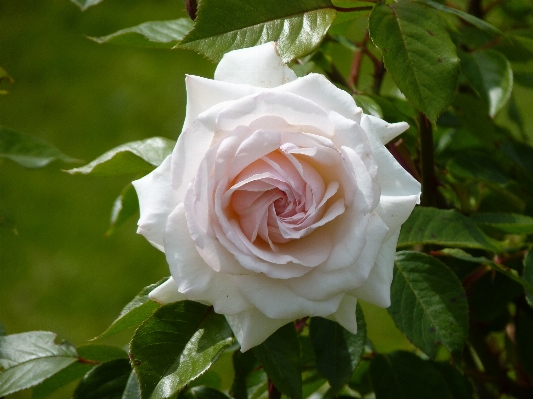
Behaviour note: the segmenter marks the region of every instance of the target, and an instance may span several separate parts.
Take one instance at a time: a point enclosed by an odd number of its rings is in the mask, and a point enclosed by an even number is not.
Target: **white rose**
[[[192,76],[187,76],[187,109],[184,127],[173,152],[156,170],[134,183],[139,198],[141,213],[138,232],[165,253],[173,277],[150,294],[153,300],[164,303],[187,299],[212,305],[215,312],[225,315],[244,351],[259,344],[284,324],[306,316],[322,316],[336,321],[354,334],[357,330],[355,311],[358,298],[383,307],[389,307],[395,249],[401,226],[419,201],[421,185],[398,164],[383,145],[408,128],[406,123],[390,124],[380,119],[363,114],[349,94],[337,88],[321,75],[312,74],[299,78],[281,61],[272,42],[261,46],[230,52],[219,63],[213,80]]]

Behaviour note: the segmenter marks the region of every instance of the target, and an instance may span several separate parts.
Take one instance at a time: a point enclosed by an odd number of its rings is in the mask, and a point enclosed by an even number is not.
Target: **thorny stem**
[[[423,206],[437,206],[437,195],[435,183],[434,164],[433,136],[431,123],[423,113],[419,113],[419,127],[420,131],[421,153],[422,186],[422,197],[421,201]]]

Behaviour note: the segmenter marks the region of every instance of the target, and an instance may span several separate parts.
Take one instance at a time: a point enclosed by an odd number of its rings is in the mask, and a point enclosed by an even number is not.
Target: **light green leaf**
[[[370,368],[370,376],[375,393],[377,399],[396,399],[400,398],[411,399],[473,399],[473,393],[468,380],[449,364],[426,361],[409,352],[398,351],[386,355],[380,354],[373,359]]]
[[[489,106],[489,116],[494,117],[498,111],[502,109],[510,97],[513,85],[513,74],[510,63],[505,56],[497,51],[490,49],[468,53],[460,52],[461,64],[461,70],[468,80],[474,89]]]
[[[293,323],[289,323],[278,330],[265,341],[252,349],[254,354],[262,365],[269,378],[278,389],[281,392],[293,399],[302,399],[302,379],[300,359],[300,345],[298,341],[298,337]]]
[[[449,7],[445,5],[429,0],[416,0],[419,2],[424,3],[440,11],[457,16],[467,22],[479,29],[491,34],[496,35],[502,35],[503,33],[497,28],[481,19],[478,18],[468,13],[463,11],[456,8]]]
[[[66,155],[47,142],[36,137],[20,133],[4,127],[0,127],[0,158],[6,158],[14,161],[27,168],[41,168],[56,160],[69,163],[75,162],[79,161]]]
[[[122,398],[132,370],[128,359],[116,359],[98,365],[88,372],[78,385],[75,390],[73,395],[73,399],[100,399],[104,398],[113,399],[120,399]]]
[[[212,308],[190,301],[183,301],[165,305],[158,309],[151,317],[138,328],[130,344],[130,356],[140,383],[142,398],[158,399],[169,398],[208,369],[223,351],[233,343],[232,333],[223,315],[215,314]]]
[[[180,18],[180,19],[165,21],[154,21],[146,22],[137,26],[123,29],[109,35],[101,37],[91,37],[89,38],[101,44],[106,43],[143,47],[167,48],[171,48],[177,44],[193,27],[193,22],[188,18]]]
[[[305,55],[317,48],[337,14],[329,0],[296,0],[292,1],[278,0],[273,0],[266,2],[251,2],[247,0],[202,0],[199,4],[198,12],[194,28],[180,43],[178,47],[194,50],[214,61],[219,61],[226,52],[237,49],[255,46],[271,41],[277,41],[277,49],[284,62],[288,62],[294,59]]]
[[[357,105],[357,106],[361,107],[364,113],[370,115],[383,119],[383,112],[379,104],[370,97],[365,95],[353,95],[354,99]]]
[[[316,317],[312,317],[309,332],[314,351],[316,355],[316,365],[317,369],[322,376],[326,377],[331,386],[338,391],[346,384],[354,372],[359,362],[364,350],[366,342],[366,325],[361,307],[358,305],[356,314],[358,331],[355,335],[348,331],[336,322],[327,319]]]
[[[452,101],[458,76],[459,60],[456,54],[456,48],[443,26],[441,21],[431,8],[419,3],[406,1],[388,5],[378,3],[371,14],[369,21],[369,29],[371,37],[374,43],[382,52],[386,68],[401,91],[413,105],[427,116],[431,121],[435,121],[439,115]]]
[[[60,371],[78,360],[78,354],[75,348],[68,342],[55,343],[56,334],[49,332],[38,331],[4,336],[0,336],[0,396],[4,396],[36,385]]]
[[[466,295],[458,278],[445,264],[431,256],[418,252],[404,251],[396,254],[394,276],[391,288],[391,306],[387,309],[398,327],[414,345],[431,357],[435,357],[437,345],[442,344],[451,351],[460,350],[468,335],[468,305],[466,299]]]
[[[159,306],[160,305],[149,299],[149,293],[168,279],[167,277],[155,283],[143,288],[122,310],[118,318],[114,320],[107,330],[97,337],[92,340],[110,336],[130,328],[138,326],[150,317]]]
[[[519,45],[533,54],[533,29],[524,29],[522,30],[517,30],[506,32],[506,36]]]
[[[132,371],[129,377],[125,387],[124,392],[121,398],[119,399],[141,399],[141,395],[139,383],[138,379],[134,371]]]
[[[398,243],[398,247],[403,248],[416,245],[433,244],[450,247],[471,248],[482,249],[494,252],[499,252],[499,247],[498,243],[487,236],[467,217],[454,210],[444,210],[428,207],[416,207],[408,219],[402,227]]]
[[[177,399],[230,399],[226,395],[219,391],[215,389],[203,386],[198,386],[186,390],[180,393]]]
[[[519,214],[507,213],[479,213],[471,216],[470,219],[475,222],[479,227],[488,226],[501,232],[509,234],[533,234],[533,218],[529,216]]]
[[[161,137],[153,137],[145,140],[130,142],[119,146],[105,153],[88,164],[78,168],[67,170],[69,174],[84,174],[107,175],[147,173],[161,164],[166,157],[171,153],[176,143],[171,140]]]
[[[122,191],[115,201],[112,209],[109,228],[105,235],[108,236],[114,233],[115,229],[121,225],[139,210],[139,203],[136,191],[130,182]]]
[[[524,265],[523,278],[533,289],[533,250],[529,250],[524,259]],[[527,290],[526,293],[526,299],[530,306],[533,307],[533,290]]]
[[[97,4],[98,4],[104,0],[71,0],[72,2],[76,4],[80,7],[82,11],[84,11],[88,8]]]
[[[456,258],[464,261],[476,263],[484,265],[493,269],[503,274],[512,280],[522,285],[525,289],[528,294],[533,295],[533,283],[529,282],[525,279],[521,278],[516,271],[507,267],[503,265],[492,261],[486,258],[482,257],[475,257],[459,249],[446,248],[442,250],[435,252],[435,255],[442,256],[448,256]]]

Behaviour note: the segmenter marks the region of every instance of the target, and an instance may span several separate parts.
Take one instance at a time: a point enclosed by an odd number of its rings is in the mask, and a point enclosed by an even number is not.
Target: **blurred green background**
[[[184,119],[185,97],[184,75],[189,73],[212,78],[215,66],[192,52],[142,49],[96,44],[84,36],[101,36],[150,20],[174,19],[185,16],[183,0],[108,0],[84,12],[67,0],[0,0],[0,64],[15,80],[14,84],[1,84],[10,94],[0,97],[0,125],[44,139],[72,157],[88,161],[125,142],[158,136],[176,139]],[[33,330],[51,330],[79,346],[106,329],[122,308],[142,287],[168,275],[168,269],[163,255],[136,233],[136,217],[129,221],[109,237],[105,237],[113,202],[123,188],[134,176],[106,177],[72,176],[60,170],[73,166],[55,163],[39,170],[28,170],[10,161],[0,162],[0,205],[9,210],[15,218],[18,235],[0,228],[0,319],[9,334]],[[380,350],[390,350],[408,346],[406,341],[395,328],[385,310],[364,306],[370,335]],[[120,346],[127,343],[128,335],[106,341]]]

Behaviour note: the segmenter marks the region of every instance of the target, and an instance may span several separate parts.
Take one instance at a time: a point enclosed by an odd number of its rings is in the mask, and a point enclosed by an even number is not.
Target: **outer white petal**
[[[186,295],[179,292],[178,287],[176,283],[171,276],[169,279],[159,286],[152,290],[149,294],[150,299],[163,305],[169,303],[185,300],[187,299]]]
[[[407,219],[413,210],[415,206],[420,200],[420,194],[418,193],[413,195],[399,196],[381,196],[379,205],[376,210],[389,229],[389,232],[385,239],[386,240],[392,236],[395,232],[401,228],[401,226]]]
[[[236,314],[248,309],[252,306],[236,287],[230,274],[218,273],[208,266],[198,252],[195,245],[190,236],[185,215],[184,207],[181,203],[169,217],[165,234],[165,252],[172,276],[177,284],[179,291],[185,295],[190,300],[207,302],[213,305],[215,312],[227,315]]]
[[[216,68],[214,78],[220,81],[245,84],[265,88],[271,88],[276,87],[297,79],[295,73],[283,63],[276,50],[276,46],[274,42],[270,42],[258,46],[236,50],[226,53]]]
[[[391,124],[379,118],[375,117],[371,115],[364,115],[361,121],[362,126],[368,133],[372,133],[376,137],[384,144],[386,144],[393,139],[408,129],[409,125],[405,122],[400,122]]]
[[[241,346],[241,351],[244,352],[253,347],[262,343],[272,334],[277,330],[286,324],[293,321],[293,319],[272,319],[267,317],[256,309],[252,309],[230,316],[225,316],[230,326]]]
[[[137,233],[141,234],[153,245],[160,250],[164,252],[163,243],[163,238],[166,222],[169,215],[178,204],[177,193],[172,187],[171,180],[171,156],[168,156],[161,165],[149,174],[138,180],[131,182],[136,190],[138,196],[140,209],[140,216]]]
[[[348,293],[357,298],[384,308],[389,307],[391,303],[390,296],[390,287],[392,282],[393,276],[394,261],[396,246],[400,232],[399,228],[383,245],[379,254],[375,265],[366,281],[362,286],[355,289]]]
[[[296,94],[313,102],[326,110],[332,110],[349,119],[359,123],[362,111],[356,104],[353,98],[346,92],[338,88],[334,85],[322,75],[313,73],[307,75],[292,82],[274,89],[274,91],[291,93]]]
[[[357,299],[349,295],[344,295],[338,310],[327,318],[338,322],[342,326],[353,334],[357,334],[356,308],[357,304]]]

